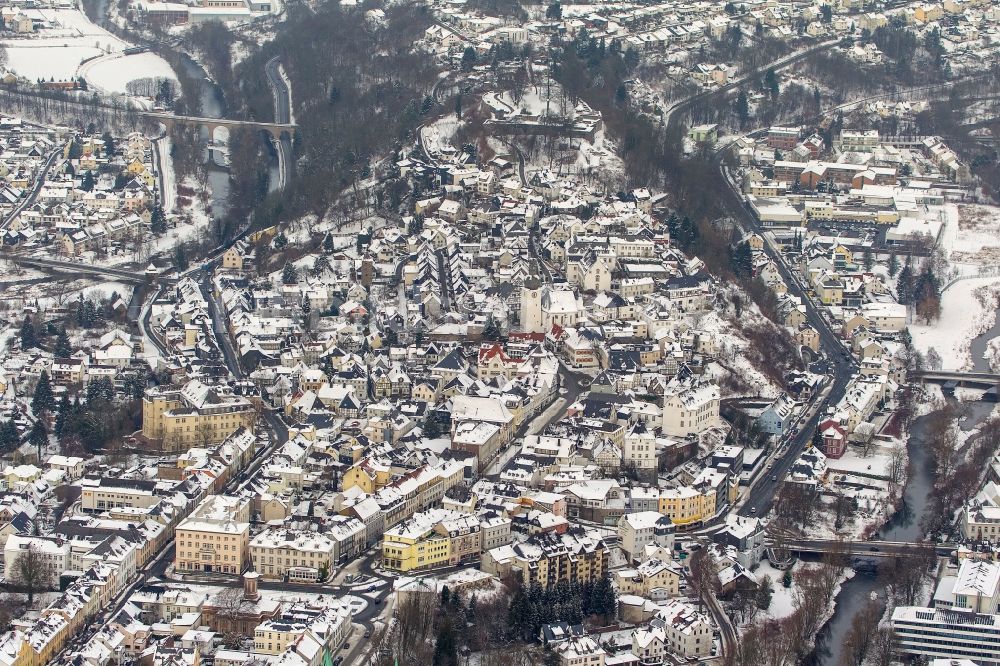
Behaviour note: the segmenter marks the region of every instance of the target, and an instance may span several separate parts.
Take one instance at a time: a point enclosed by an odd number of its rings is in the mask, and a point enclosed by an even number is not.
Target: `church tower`
[[[525,280],[521,289],[520,306],[520,327],[523,332],[530,333],[544,332],[541,304],[542,300],[542,286],[538,278],[531,276]]]

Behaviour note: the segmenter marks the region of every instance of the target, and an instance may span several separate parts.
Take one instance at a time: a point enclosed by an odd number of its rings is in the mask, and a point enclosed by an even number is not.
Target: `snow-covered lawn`
[[[891,447],[885,445],[877,444],[868,456],[864,456],[861,447],[849,446],[841,459],[827,459],[828,469],[832,472],[839,472],[883,479],[888,478],[891,456]]]
[[[425,149],[433,156],[435,153],[440,154],[444,150],[455,148],[450,141],[458,129],[460,121],[452,114],[448,114],[432,123],[421,128],[420,132]]]
[[[8,55],[8,68],[19,76],[34,82],[40,79],[60,81],[67,81],[75,78],[77,70],[82,60],[99,55],[101,51],[92,47],[82,46],[69,46],[49,40],[43,40],[36,44],[29,44],[5,42]]]
[[[99,59],[92,64],[85,65],[80,68],[88,83],[93,87],[109,93],[126,94],[128,82],[144,78],[165,78],[176,80],[176,75],[164,59],[151,52],[129,55],[114,55]]]
[[[151,52],[119,57],[101,57],[110,54],[117,54],[131,45],[96,25],[79,9],[28,9],[25,13],[43,23],[44,27],[30,37],[5,39],[1,42],[8,51],[8,69],[32,82],[39,79],[65,81],[82,76],[95,83],[97,89],[114,93],[125,93],[125,85],[128,81],[140,78],[161,76],[176,78],[166,61]]]
[[[940,318],[929,325],[916,321],[910,324],[909,330],[916,348],[925,354],[932,348],[941,356],[943,369],[961,370],[971,368],[973,363],[970,354],[970,344],[972,339],[986,331],[993,325],[996,315],[993,298],[979,296],[976,291],[982,288],[993,291],[1000,290],[1000,276],[964,280],[953,283],[942,295]]]
[[[787,589],[782,583],[785,572],[772,566],[765,558],[753,572],[759,582],[764,576],[770,577],[773,591],[770,606],[762,614],[771,619],[778,620],[788,617],[794,612],[795,607],[797,584],[797,576],[804,571],[826,566],[818,563],[807,563],[800,561],[795,562],[791,570],[792,574],[792,584]],[[832,616],[835,608],[835,599],[843,582],[853,577],[855,573],[853,569],[845,568],[841,580],[837,584],[831,597],[827,616]]]
[[[757,569],[753,572],[759,582],[766,576],[770,578],[773,591],[770,606],[764,613],[772,619],[780,619],[790,616],[794,610],[795,596],[794,574],[793,570],[793,585],[786,589],[782,583],[785,572],[774,567],[766,558],[760,564]]]

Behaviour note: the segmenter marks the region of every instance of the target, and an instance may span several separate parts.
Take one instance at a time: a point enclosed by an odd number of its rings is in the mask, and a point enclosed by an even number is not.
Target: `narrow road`
[[[266,63],[265,72],[273,93],[275,110],[275,122],[288,125],[291,121],[291,93],[287,84],[281,74],[279,57],[275,56]],[[280,139],[274,142],[278,155],[280,177],[278,186],[279,190],[284,190],[292,178],[293,172],[291,141],[289,136],[285,135]]]
[[[774,246],[730,179],[723,163],[723,150],[717,157],[717,166],[722,184],[720,195],[726,208],[736,219],[738,224],[745,230],[751,230],[766,238],[763,252],[774,261],[791,295],[799,298],[806,308],[808,321],[819,334],[822,349],[832,366],[831,371],[833,379],[828,391],[819,393],[813,401],[820,400],[819,404],[811,406],[811,415],[790,438],[780,455],[775,458],[769,476],[756,485],[752,487],[739,513],[743,515],[764,515],[772,508],[776,496],[791,466],[811,440],[814,430],[830,405],[837,405],[844,395],[847,385],[857,368],[857,364],[827,320],[804,291],[778,248]]]
[[[672,122],[681,117],[696,103],[716,95],[724,95],[760,77],[763,73],[770,69],[777,71],[799,62],[815,53],[827,50],[838,44],[840,39],[827,41],[787,55],[751,71],[719,88],[699,93],[683,99],[670,106],[664,114],[663,122],[665,126],[669,128]]]
[[[34,183],[26,198],[19,204],[14,209],[0,224],[0,229],[6,228],[11,222],[15,218],[27,208],[33,205],[39,194],[47,179],[48,173],[63,149],[60,147],[51,152],[36,176]]]

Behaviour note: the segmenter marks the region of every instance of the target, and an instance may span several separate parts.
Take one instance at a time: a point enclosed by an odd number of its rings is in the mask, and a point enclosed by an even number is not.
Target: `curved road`
[[[265,70],[274,98],[275,123],[290,124],[291,112],[291,94],[289,88],[281,74],[280,59],[276,56],[266,63]],[[291,138],[283,135],[275,144],[278,156],[280,176],[278,188],[283,191],[292,177],[292,161]]]

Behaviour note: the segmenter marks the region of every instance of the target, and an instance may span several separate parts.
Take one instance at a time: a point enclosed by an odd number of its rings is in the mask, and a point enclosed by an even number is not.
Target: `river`
[[[879,538],[891,541],[915,542],[925,538],[920,523],[927,510],[933,483],[930,457],[924,443],[927,416],[915,418],[911,425],[907,447],[909,458],[909,474],[900,507],[879,532]],[[877,593],[880,600],[884,600],[884,586],[878,581],[876,563],[873,558],[855,560],[856,576],[844,583],[836,599],[836,608],[833,616],[820,632],[817,638],[815,651],[809,663],[819,666],[840,666],[843,658],[842,649],[856,614],[873,593]],[[988,341],[1000,334],[1000,315],[991,329],[974,339],[970,346],[975,372],[991,372],[983,356]],[[965,432],[973,429],[990,415],[995,405],[988,403],[966,403],[960,426]]]
[[[201,113],[201,117],[214,118],[224,117],[226,111],[226,103],[222,91],[210,78],[202,66],[185,53],[181,52],[180,57],[185,74],[198,84]],[[208,182],[211,190],[210,204],[212,216],[222,218],[227,214],[229,207],[228,201],[230,190],[229,172],[227,168],[216,164],[206,150],[206,158]],[[279,185],[279,167],[277,153],[270,141],[266,141],[269,158],[269,191],[274,191]],[[97,18],[97,23],[106,28],[109,0],[87,0],[93,3],[94,14]],[[212,138],[205,133],[206,140]]]

